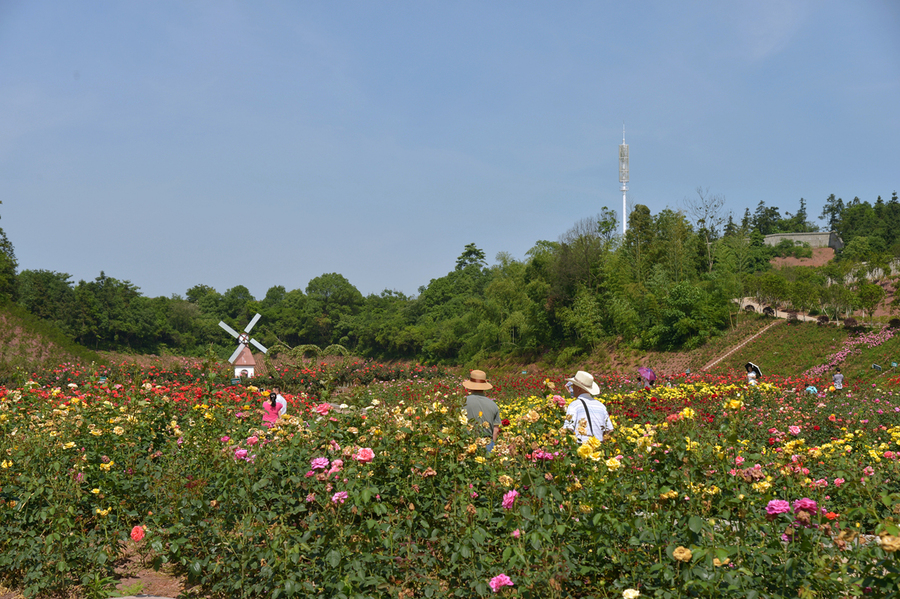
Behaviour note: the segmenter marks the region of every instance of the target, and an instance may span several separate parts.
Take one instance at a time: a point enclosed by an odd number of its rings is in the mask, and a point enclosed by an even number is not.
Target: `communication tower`
[[[626,211],[626,193],[628,189],[627,184],[629,180],[629,153],[628,146],[625,142],[625,129],[623,124],[623,141],[619,148],[619,178],[621,185],[621,189],[623,196],[622,225],[622,234],[625,235],[626,231],[627,216]]]

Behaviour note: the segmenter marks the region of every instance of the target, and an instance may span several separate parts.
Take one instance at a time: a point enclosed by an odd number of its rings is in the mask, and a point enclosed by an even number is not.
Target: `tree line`
[[[618,215],[604,207],[598,215],[580,220],[555,241],[539,240],[520,261],[502,251],[489,266],[484,252],[474,244],[465,245],[452,271],[420,287],[414,296],[391,290],[365,296],[340,273],[326,273],[311,280],[304,289],[270,288],[263,298],[255,298],[243,284],[221,292],[201,283],[173,297],[145,297],[134,283],[101,274],[95,280],[74,282],[69,274],[46,270],[18,270],[13,247],[0,228],[0,291],[36,316],[51,322],[79,343],[91,349],[200,355],[211,346],[225,357],[233,350],[233,340],[217,326],[220,319],[239,330],[258,312],[264,315],[253,336],[266,346],[342,345],[358,355],[382,359],[416,359],[434,363],[453,363],[505,355],[532,357],[549,352],[561,361],[597,352],[610,341],[642,349],[672,350],[697,347],[735,323],[740,308],[732,299],[752,295],[766,301],[837,316],[861,308],[871,312],[882,299],[870,274],[900,254],[900,203],[895,192],[887,203],[879,197],[874,205],[856,198],[846,203],[830,195],[819,218],[847,244],[836,261],[824,267],[771,270],[772,256],[810,256],[810,249],[787,241],[773,248],[763,243],[764,234],[819,230],[807,214],[805,199],[794,214],[761,203],[738,222],[725,212],[725,198],[698,188],[697,197],[686,199],[679,210],[667,208],[654,215],[647,206],[637,204],[629,215],[627,234],[618,234]]]

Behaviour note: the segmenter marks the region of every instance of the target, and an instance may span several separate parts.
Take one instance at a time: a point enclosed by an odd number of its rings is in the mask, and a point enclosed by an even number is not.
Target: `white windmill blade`
[[[228,361],[233,364],[245,346],[243,344],[239,344],[237,348],[231,356]]]
[[[219,326],[234,337],[238,339],[240,335],[233,329],[223,321],[220,321]]]
[[[267,348],[262,345],[254,339],[250,339],[250,343],[257,347],[258,349],[264,353],[267,353]]]
[[[245,327],[244,332],[249,333],[252,328],[257,322],[261,317],[261,314],[257,313],[256,314],[247,326]]]

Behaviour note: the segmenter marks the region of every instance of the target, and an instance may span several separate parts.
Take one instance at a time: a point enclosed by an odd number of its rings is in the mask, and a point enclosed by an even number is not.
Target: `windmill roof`
[[[248,346],[244,346],[233,364],[236,366],[256,366],[256,362]]]

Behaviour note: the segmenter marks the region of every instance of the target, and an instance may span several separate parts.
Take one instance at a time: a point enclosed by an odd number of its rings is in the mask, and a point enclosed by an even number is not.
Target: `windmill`
[[[235,368],[235,376],[241,376],[241,371],[247,371],[247,376],[253,376],[256,363],[249,348],[250,343],[265,354],[268,349],[254,339],[250,338],[249,332],[262,316],[258,312],[245,328],[243,333],[238,333],[223,321],[220,321],[219,326],[238,340],[238,346],[228,360]]]

